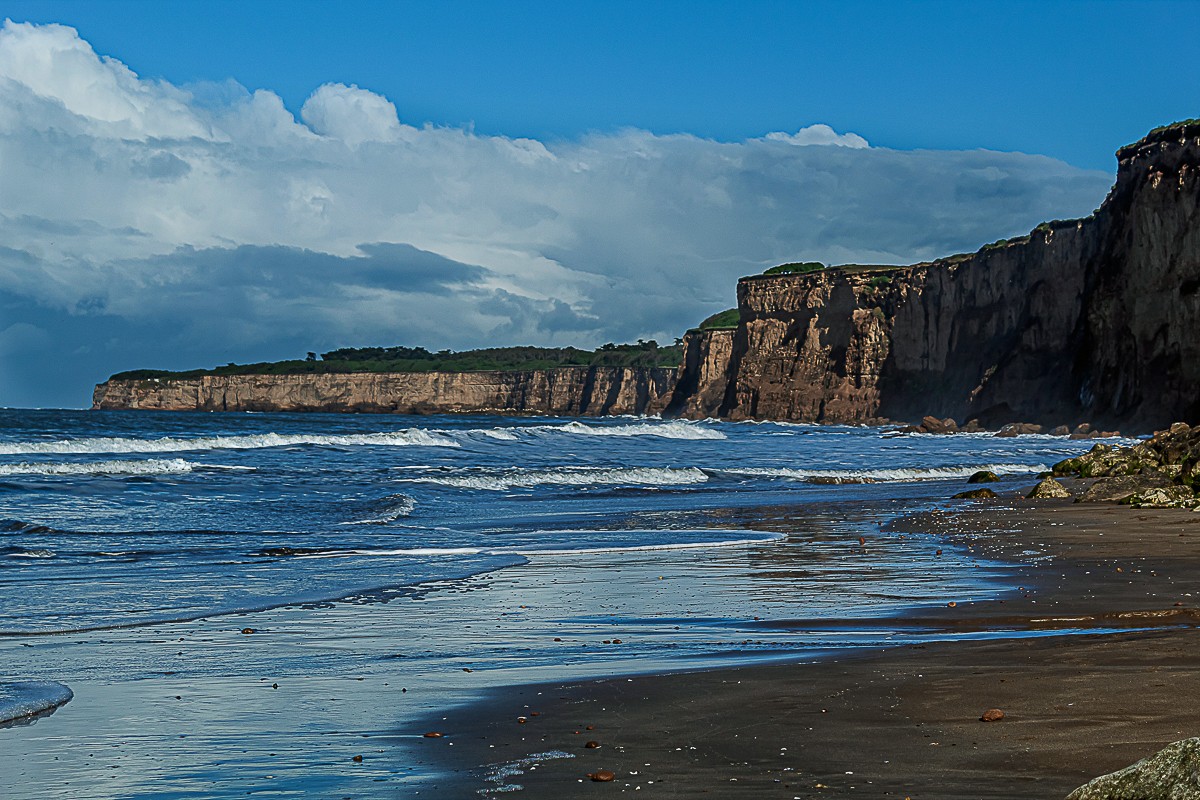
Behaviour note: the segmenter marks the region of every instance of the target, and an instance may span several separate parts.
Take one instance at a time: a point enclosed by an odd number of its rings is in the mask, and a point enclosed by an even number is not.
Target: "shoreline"
[[[1193,512],[1005,498],[995,504],[901,518],[889,531],[935,533],[988,559],[1006,560],[1027,576],[1024,595],[924,610],[898,619],[904,625],[1014,631],[1013,638],[937,642],[837,655],[815,662],[776,663],[678,673],[508,687],[430,720],[445,737],[428,741],[429,758],[447,766],[447,777],[426,792],[435,796],[497,796],[520,784],[522,797],[555,798],[621,789],[668,797],[715,796],[802,797],[853,794],[923,798],[1062,796],[1093,777],[1126,766],[1176,740],[1200,734],[1200,676],[1191,667],[1198,619],[1191,587],[1200,587],[1200,516]],[[769,620],[758,623],[765,630],[808,625],[805,621]],[[585,776],[601,768],[615,773],[613,783],[594,783]],[[1006,719],[985,724],[978,719],[989,708],[1003,708]],[[571,757],[529,759],[540,752]]]

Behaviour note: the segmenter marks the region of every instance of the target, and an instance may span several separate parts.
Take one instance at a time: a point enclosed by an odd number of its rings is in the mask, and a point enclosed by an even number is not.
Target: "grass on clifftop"
[[[712,330],[735,329],[738,327],[740,320],[740,314],[738,308],[734,308],[711,315],[698,325],[700,330]]]
[[[456,352],[447,350],[434,353],[420,347],[393,347],[343,348],[322,354],[319,361],[313,352],[307,359],[247,364],[228,364],[218,368],[181,371],[141,369],[114,374],[109,380],[179,380],[214,375],[279,375],[349,373],[517,371],[577,366],[646,367],[677,367],[682,361],[682,349],[679,345],[659,346],[656,341],[640,341],[635,344],[606,344],[593,351],[571,348],[507,347]]]

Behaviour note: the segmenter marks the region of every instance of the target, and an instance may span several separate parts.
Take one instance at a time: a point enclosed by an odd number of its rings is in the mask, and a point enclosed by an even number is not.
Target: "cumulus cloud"
[[[831,126],[819,123],[801,129],[795,133],[773,132],[767,134],[765,138],[772,141],[778,141],[796,145],[834,145],[855,148],[868,148],[869,144],[866,139],[855,133],[838,134]]]
[[[368,344],[418,344],[436,349],[525,343],[585,345],[642,338],[669,340],[712,312],[733,304],[735,278],[783,261],[905,263],[944,255],[1027,230],[1042,219],[1087,214],[1102,198],[1112,178],[1040,156],[982,151],[899,151],[870,146],[865,138],[820,124],[736,142],[624,130],[553,142],[485,135],[469,130],[409,124],[388,99],[359,86],[331,83],[314,90],[296,119],[269,90],[250,91],[232,81],[183,87],[140,77],[113,58],[100,55],[70,27],[5,23],[0,33],[0,330],[5,331],[0,404],[83,404],[86,386],[116,370],[141,366],[180,367],[293,356],[309,350]]]

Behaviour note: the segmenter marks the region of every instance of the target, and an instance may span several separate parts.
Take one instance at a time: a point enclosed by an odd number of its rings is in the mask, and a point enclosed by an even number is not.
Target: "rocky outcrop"
[[[1169,430],[1159,432],[1149,439],[1129,447],[1116,447],[1100,443],[1086,454],[1060,462],[1053,467],[1054,475],[1094,480],[1079,497],[1084,502],[1120,502],[1140,506],[1167,507],[1195,507],[1200,504],[1196,491],[1200,486],[1200,428],[1177,422]]]
[[[360,373],[291,375],[212,375],[189,379],[153,380],[112,380],[96,387],[92,408],[218,411],[361,412],[417,414],[477,412],[587,416],[659,413],[665,408],[675,384],[676,371],[668,368],[565,367],[541,370],[473,372]]]
[[[890,293],[877,291],[871,276],[824,271],[808,275],[756,276],[739,281],[738,300],[742,322],[735,335],[730,367],[730,383],[720,415],[733,419],[758,418],[839,422],[866,422],[879,415],[881,370],[892,352],[888,326]]]
[[[1172,743],[1157,753],[1117,772],[1099,777],[1073,791],[1065,800],[1200,800],[1200,738],[1193,738]]]
[[[1051,426],[1087,421],[1124,430],[1148,430],[1178,420],[1200,421],[1200,220],[1200,123],[1169,126],[1118,152],[1118,180],[1100,209],[1086,219],[1042,224],[1027,236],[985,247],[976,253],[908,267],[836,268],[812,273],[745,277],[738,286],[739,324],[725,370],[730,380],[716,414],[728,417],[840,422],[922,418],[978,419],[990,427],[1015,420]],[[712,415],[713,390],[702,404],[678,398],[671,405],[687,416]],[[681,392],[693,384],[690,359],[679,382]],[[720,363],[702,362],[709,375],[722,372]]]
[[[691,330],[686,333],[683,340],[684,360],[679,373],[680,380],[676,384],[671,402],[667,409],[667,415],[694,418],[704,418],[721,416],[730,382],[730,369],[734,344],[735,329],[717,329],[713,330]]]

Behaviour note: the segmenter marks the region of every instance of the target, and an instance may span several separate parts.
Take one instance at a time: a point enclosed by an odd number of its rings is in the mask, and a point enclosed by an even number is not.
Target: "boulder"
[[[1021,435],[1040,434],[1043,430],[1043,426],[1029,423],[1010,423],[1003,426],[995,435],[999,437],[1013,437]]]
[[[1094,779],[1069,794],[1066,800],[1200,800],[1200,738],[1192,738],[1172,743],[1157,753],[1121,770]]]
[[[990,489],[986,488],[981,488],[973,490],[966,491],[953,495],[952,499],[992,499],[997,497],[996,493]]]
[[[979,432],[983,432],[987,429],[982,425],[978,419],[970,419],[960,430],[963,432],[974,433]]]
[[[1155,475],[1135,475],[1133,476],[1107,477],[1098,479],[1078,498],[1084,502],[1125,502],[1134,496],[1152,489],[1164,488],[1171,485],[1170,481],[1163,477]]]
[[[925,416],[922,420],[920,427],[927,433],[940,434],[956,433],[959,429],[955,421],[951,418],[939,419],[932,416]]]
[[[1050,431],[1050,435],[1055,436],[1069,436],[1071,432],[1068,426],[1064,425],[1061,425],[1056,427]]]
[[[999,476],[995,473],[989,470],[981,470],[971,475],[968,480],[968,484],[977,484],[995,482],[999,480]]]
[[[1174,485],[1161,488],[1153,488],[1133,494],[1124,501],[1131,505],[1139,507],[1166,508],[1188,508],[1197,506],[1197,499],[1191,487],[1180,485]]]
[[[1071,496],[1070,492],[1060,483],[1052,477],[1046,477],[1031,490],[1027,496],[1028,499],[1066,498]]]

